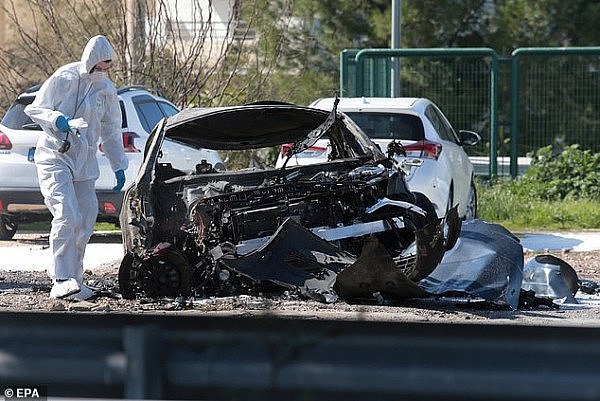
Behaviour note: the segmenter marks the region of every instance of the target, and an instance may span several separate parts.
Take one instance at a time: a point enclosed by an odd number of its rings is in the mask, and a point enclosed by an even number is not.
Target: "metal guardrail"
[[[155,399],[324,400],[406,399],[417,400],[451,399],[462,400],[600,400],[600,342],[600,328],[467,324],[441,324],[392,322],[303,320],[268,317],[248,318],[177,315],[74,314],[53,313],[0,313],[0,384],[46,385],[50,397]]]

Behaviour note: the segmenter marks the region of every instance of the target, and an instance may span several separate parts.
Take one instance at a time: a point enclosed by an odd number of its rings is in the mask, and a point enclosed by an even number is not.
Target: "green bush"
[[[591,199],[600,200],[600,153],[593,154],[590,150],[583,150],[577,145],[571,145],[564,148],[562,152],[556,153],[551,145],[540,149],[532,155],[532,166],[524,175],[520,181],[519,190],[528,192],[535,198],[546,200],[582,199]]]
[[[532,166],[521,178],[498,178],[485,182],[478,182],[479,202],[478,206],[479,216],[486,220],[504,225],[511,229],[585,229],[600,228],[600,154],[594,154],[590,151],[580,149],[578,145],[570,145],[559,153],[554,151],[552,146],[541,148],[532,155]]]

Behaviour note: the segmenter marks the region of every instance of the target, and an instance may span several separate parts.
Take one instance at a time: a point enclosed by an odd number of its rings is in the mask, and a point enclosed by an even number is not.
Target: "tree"
[[[189,104],[208,105],[243,102],[263,96],[263,85],[274,70],[283,48],[284,35],[272,36],[266,45],[267,36],[258,41],[253,34],[257,29],[256,24],[264,22],[264,0],[246,1],[242,15],[240,1],[234,1],[227,20],[218,18],[214,10],[216,0],[189,0],[184,11],[177,1],[161,0],[113,1],[108,8],[106,2],[77,0],[31,0],[27,2],[16,0],[5,0],[0,7],[8,27],[9,39],[0,51],[0,66],[8,77],[0,82],[0,97],[4,106],[8,105],[24,88],[42,82],[59,66],[79,59],[83,48],[88,39],[97,34],[104,34],[111,40],[117,55],[111,74],[117,85],[141,84],[159,88],[166,97],[181,107]],[[287,8],[271,7],[269,16],[272,21],[285,21],[289,14]],[[260,52],[265,45],[273,50],[267,57]]]
[[[390,46],[391,4],[390,0],[231,0],[230,17],[220,20],[213,8],[220,0],[126,0],[107,2],[83,0],[4,0],[0,8],[3,12],[8,37],[12,37],[0,51],[0,66],[6,75],[0,84],[0,104],[5,106],[24,88],[42,81],[60,65],[77,59],[88,38],[99,33],[106,34],[116,47],[117,58],[112,76],[118,85],[143,84],[160,88],[167,97],[182,107],[189,104],[208,105],[237,104],[258,100],[272,99],[304,104],[318,97],[333,95],[339,88],[339,53],[346,48],[385,48]],[[502,55],[508,55],[517,46],[594,46],[600,33],[600,2],[584,0],[403,0],[402,5],[402,46],[407,48],[424,47],[490,47]]]
[[[484,37],[488,46],[493,48],[500,54],[509,55],[515,48],[524,47],[597,46],[597,39],[600,34],[600,27],[597,22],[600,17],[600,2],[585,0],[572,0],[567,2],[559,0],[538,0],[534,1],[522,0],[496,0],[493,17],[489,28]]]
[[[256,33],[257,40],[255,53],[241,53],[242,62],[246,67],[242,73],[235,78],[233,87],[245,88],[246,101],[252,101],[268,99],[303,104],[307,104],[321,94],[333,95],[338,85],[336,78],[338,66],[337,58],[321,46],[315,39],[315,18],[306,14],[307,10],[299,8],[304,3],[296,0],[255,0],[244,3],[242,14],[244,20],[251,21]],[[255,8],[262,10],[258,15]],[[246,15],[253,15],[252,20]],[[234,99],[240,98],[237,94]]]

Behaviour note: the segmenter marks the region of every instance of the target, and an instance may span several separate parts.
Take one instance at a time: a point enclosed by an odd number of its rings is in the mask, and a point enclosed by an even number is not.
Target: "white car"
[[[8,110],[0,124],[0,239],[10,239],[15,234],[19,222],[38,221],[48,220],[49,215],[40,192],[33,156],[41,128],[24,113],[24,108],[33,101],[39,89],[38,85],[19,95]],[[135,181],[136,176],[143,159],[143,151],[150,133],[154,127],[162,118],[171,116],[179,112],[178,108],[149,88],[138,86],[127,86],[118,90],[123,123],[122,128],[124,148],[129,159],[129,167],[126,171],[126,187]],[[117,222],[123,196],[123,192],[115,194],[112,189],[116,183],[114,174],[100,144],[97,156],[100,169],[100,176],[96,183],[96,190],[99,202],[99,220]],[[162,147],[163,155],[174,161],[174,168],[191,173],[196,171],[197,160],[205,160],[215,169],[224,169],[223,162],[216,151],[192,148],[167,138]],[[207,168],[204,163],[199,168]]]
[[[385,152],[392,141],[397,141],[401,143],[408,157],[418,160],[421,165],[410,169],[406,179],[410,191],[424,193],[432,202],[439,217],[443,217],[450,208],[458,204],[459,216],[466,219],[476,218],[477,209],[477,195],[473,177],[473,167],[463,147],[477,144],[481,139],[477,133],[463,130],[456,132],[438,107],[430,100],[423,98],[340,98],[337,110],[347,115]],[[314,146],[301,154],[295,155],[288,161],[288,165],[309,164],[328,160],[330,151],[327,139],[320,139]],[[310,106],[326,110],[332,110],[335,98],[323,98],[313,102]],[[284,155],[286,150],[284,145],[276,163],[281,166],[285,159]]]

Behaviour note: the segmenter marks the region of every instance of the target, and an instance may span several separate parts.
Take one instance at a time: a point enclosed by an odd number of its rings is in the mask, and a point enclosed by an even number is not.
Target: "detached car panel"
[[[127,191],[120,217],[126,254],[119,271],[120,288],[125,297],[194,295],[201,296],[229,295],[274,288],[294,288],[321,300],[335,300],[339,294],[354,297],[373,295],[355,289],[366,288],[396,297],[403,296],[399,288],[411,289],[405,296],[414,296],[414,283],[428,275],[438,264],[446,250],[453,246],[460,224],[455,208],[449,215],[452,235],[443,236],[444,220],[438,218],[432,204],[424,195],[407,191],[402,167],[384,154],[353,122],[333,108],[332,112],[291,105],[267,105],[263,104],[213,109],[187,109],[163,121],[152,133],[142,166],[135,183]],[[330,138],[331,161],[304,166],[256,167],[219,171],[209,163],[198,160],[195,175],[173,168],[173,163],[162,151],[163,142],[168,139],[199,148],[266,154],[290,143],[288,158],[311,147],[323,136]],[[333,288],[336,275],[357,263],[362,264],[361,255],[373,249],[384,249],[398,273],[391,284],[394,288],[382,288],[388,281],[375,280],[373,284],[363,283],[364,275],[347,275],[342,288]]]

